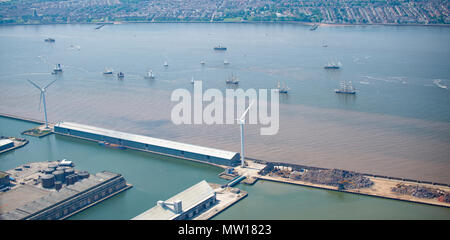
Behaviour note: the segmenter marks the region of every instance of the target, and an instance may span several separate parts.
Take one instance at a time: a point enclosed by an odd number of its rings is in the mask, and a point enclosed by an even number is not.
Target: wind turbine
[[[45,93],[47,88],[57,80],[52,81],[44,87],[42,88],[40,87],[35,83],[28,79],[27,79],[30,83],[40,90],[40,97],[39,108],[40,108],[42,100],[43,100],[44,107],[45,125],[45,129],[48,129],[48,125],[47,116],[46,108]]]
[[[253,105],[254,101],[252,101],[247,109],[245,110],[240,119],[236,119],[238,120],[240,125],[241,141],[241,167],[245,167],[244,154],[244,133],[245,117],[247,113],[251,107]]]

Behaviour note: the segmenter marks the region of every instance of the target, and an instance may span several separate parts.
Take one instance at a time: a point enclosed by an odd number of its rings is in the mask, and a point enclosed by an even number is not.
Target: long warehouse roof
[[[182,211],[185,212],[214,195],[214,191],[208,183],[204,180],[170,198],[164,202],[173,203],[174,201],[181,200],[182,202]],[[156,206],[133,218],[132,220],[170,220],[180,215],[174,212],[173,207],[164,206],[156,205]]]
[[[231,159],[238,153],[222,150],[199,146],[188,144],[172,141],[145,136],[127,133],[91,126],[70,122],[59,122],[56,126],[62,127],[79,131],[102,135],[115,138],[137,142],[140,142],[146,144],[163,147],[188,152],[211,156],[220,158]]]

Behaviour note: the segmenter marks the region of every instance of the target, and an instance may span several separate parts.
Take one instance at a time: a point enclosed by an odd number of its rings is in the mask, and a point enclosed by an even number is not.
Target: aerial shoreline
[[[83,22],[56,23],[0,23],[0,26],[21,26],[48,25],[103,25],[101,24],[109,25],[132,24],[140,23],[163,24],[171,23],[184,24],[206,23],[211,24],[216,24],[214,23],[223,24],[278,24],[282,25],[284,24],[301,25],[312,26],[317,24],[321,27],[336,27],[359,26],[396,26],[400,27],[409,26],[432,27],[450,27],[450,24],[418,24],[414,23],[408,24],[386,23],[357,24],[343,23],[318,23],[312,22],[290,21],[212,21],[214,22],[208,21],[117,21],[115,22],[93,22],[89,23]]]

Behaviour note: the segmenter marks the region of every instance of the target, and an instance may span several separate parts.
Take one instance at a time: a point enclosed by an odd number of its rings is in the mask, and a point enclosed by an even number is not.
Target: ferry
[[[228,49],[226,47],[219,45],[217,46],[216,46],[212,49],[216,50],[221,51],[225,51]]]
[[[60,65],[61,64],[57,64],[55,68],[52,73],[52,74],[56,74],[64,72],[63,71]]]
[[[117,75],[117,76],[119,79],[123,79],[124,77],[124,73],[123,72],[119,72]]]
[[[101,142],[97,142],[102,146],[108,147],[110,148],[119,149],[123,150],[127,148],[126,147],[122,145],[115,144],[104,141],[99,141]]]
[[[231,76],[227,79],[226,80],[226,84],[237,84],[239,83],[239,79],[235,76],[233,75],[235,74],[231,74]]]
[[[341,85],[339,89],[335,89],[335,93],[342,94],[356,94],[356,92],[350,80],[348,83],[346,81],[342,81],[340,85]]]

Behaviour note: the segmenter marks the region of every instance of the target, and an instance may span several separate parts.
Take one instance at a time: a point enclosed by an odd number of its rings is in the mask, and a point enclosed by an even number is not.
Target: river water
[[[240,88],[274,88],[279,79],[291,88],[289,95],[280,98],[280,129],[277,135],[263,137],[259,133],[260,125],[246,125],[246,152],[249,157],[322,167],[347,169],[370,173],[450,183],[450,70],[449,27],[398,27],[376,26],[321,27],[315,31],[309,31],[309,27],[295,24],[124,24],[106,26],[98,30],[91,25],[0,26],[0,112],[43,119],[43,111],[38,109],[39,91],[26,81],[27,77],[41,85],[57,80],[46,92],[49,121],[73,121],[96,126],[239,152],[239,127],[235,125],[173,125],[170,116],[172,106],[176,103],[169,101],[172,90],[181,88],[193,91],[189,79],[203,80],[203,89],[216,88],[224,92],[226,78],[232,73],[240,78]],[[94,144],[66,138],[52,136],[42,139],[32,139],[30,144],[24,148],[0,157],[0,169],[5,170],[23,162],[59,158],[67,158],[76,162],[80,167],[90,171],[115,170],[124,174],[129,182],[138,186],[116,198],[129,204],[133,210],[124,216],[96,209],[114,207],[106,202],[75,217],[98,218],[129,218],[154,205],[155,200],[164,199],[203,179],[221,182],[216,176],[219,170],[215,168],[177,160],[169,160],[130,151],[123,152],[100,148]],[[329,192],[265,182],[252,187],[242,186],[250,193],[249,197],[216,218],[269,218],[278,216],[282,218],[362,218],[436,218],[448,217],[448,212],[440,208],[429,214],[406,211],[402,214],[380,210],[386,204],[395,209],[414,208],[435,209],[424,206]],[[270,212],[281,196],[267,197],[264,188],[275,189],[301,202],[306,193],[315,201],[325,195],[323,204],[334,206],[361,202],[361,208],[376,203],[380,208],[365,209],[367,214],[345,213],[338,208],[334,214],[299,214],[315,209],[298,207],[294,201],[284,204],[278,215]],[[28,127],[27,123],[2,120],[0,135],[16,135]],[[333,93],[341,80],[350,80],[358,90],[357,96],[340,96]],[[105,66],[125,73],[125,80],[102,75]],[[328,72],[322,68],[330,59],[342,62],[342,69]],[[152,181],[139,176],[144,171],[142,166],[148,166],[158,173]],[[249,207],[252,195],[269,213]],[[63,65],[64,73],[58,77],[50,74],[56,63]],[[149,68],[156,74],[156,80],[145,80],[143,76]],[[221,43],[229,48],[224,52],[214,52],[211,47]],[[57,41],[51,45],[42,41],[49,36]],[[160,181],[157,177],[165,177],[168,170],[171,181]],[[135,199],[141,199],[143,206],[133,208]],[[139,185],[139,181],[148,182],[148,188]],[[146,207],[143,207],[146,195],[150,196]],[[169,68],[163,67],[164,60],[168,62]],[[225,58],[231,64],[224,67]],[[300,210],[288,211],[288,206]],[[201,66],[201,59],[207,64]]]

